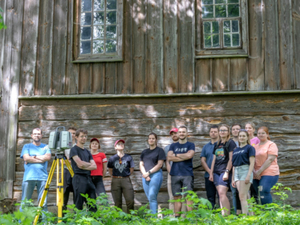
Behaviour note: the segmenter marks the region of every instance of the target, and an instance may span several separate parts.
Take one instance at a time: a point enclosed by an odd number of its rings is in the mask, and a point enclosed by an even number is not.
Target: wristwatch
[[[175,157],[177,157],[177,153],[175,153]]]
[[[147,173],[149,173],[150,176],[151,173],[150,169]]]
[[[229,173],[229,170],[227,169],[226,168],[225,172]]]

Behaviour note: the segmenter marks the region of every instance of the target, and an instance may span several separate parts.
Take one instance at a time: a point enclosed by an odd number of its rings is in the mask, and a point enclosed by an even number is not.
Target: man
[[[212,125],[214,126],[211,126],[209,131],[209,135],[211,139],[202,149],[201,156],[200,154],[201,162],[202,166],[206,172],[205,173],[204,178],[205,176],[205,186],[207,197],[210,202],[212,206],[212,209],[214,209],[216,201],[215,197],[217,193],[216,187],[215,187],[214,183],[209,180],[209,175],[211,171],[211,165],[213,158],[213,152],[215,144],[218,140],[219,134],[219,130],[217,125]]]
[[[232,139],[233,139],[237,146],[237,147],[239,146],[238,139],[238,134],[241,128],[241,125],[237,124],[233,124],[235,125],[232,125],[231,130],[232,135]]]
[[[31,199],[35,186],[37,187],[38,201],[41,198],[45,187],[48,176],[47,170],[48,162],[51,158],[51,152],[48,145],[41,143],[42,136],[42,132],[40,128],[34,128],[31,133],[32,143],[26,144],[24,145],[20,156],[24,161],[24,168],[25,170],[22,185],[22,201],[26,199],[28,200]],[[46,212],[47,210],[47,195],[43,207]],[[21,203],[20,211],[22,211],[22,205]]]
[[[64,205],[63,209],[65,210],[68,208],[66,208],[69,198],[70,191],[71,192],[73,192],[72,178],[70,173],[67,167],[65,165],[64,172]],[[78,130],[74,127],[69,127],[68,130],[71,133],[72,137],[72,146],[75,146],[76,144],[75,138],[76,130]],[[70,149],[66,149],[65,151],[65,155],[67,159],[71,162],[69,158],[70,153]],[[74,203],[74,198],[73,201]]]
[[[95,170],[97,168],[95,163],[91,154],[88,150],[83,147],[87,139],[87,131],[83,129],[78,129],[75,134],[76,144],[75,146],[71,148],[70,155],[71,162],[74,173],[73,179],[72,181],[74,193],[74,201],[76,208],[82,210],[83,208],[83,203],[86,202],[86,198],[80,195],[83,194],[88,194],[88,197],[92,199],[96,199],[96,190],[91,178],[91,170]],[[96,207],[92,206],[88,206],[90,211],[96,211]]]
[[[194,181],[193,169],[193,165],[192,161],[195,153],[195,147],[194,143],[187,141],[187,128],[184,126],[179,126],[178,132],[179,142],[171,144],[168,154],[168,160],[173,162],[170,172],[171,177],[172,191],[175,200],[181,199],[182,195],[181,193],[189,190],[193,191]],[[180,216],[179,212],[181,208],[182,204],[181,202],[175,202],[174,206],[175,218]],[[187,201],[187,211],[191,211],[192,209],[191,205],[194,203],[191,201]]]

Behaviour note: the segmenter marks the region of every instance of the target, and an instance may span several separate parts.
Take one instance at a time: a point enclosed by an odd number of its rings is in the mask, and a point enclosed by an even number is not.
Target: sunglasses
[[[121,158],[119,158],[119,159],[119,163],[121,166],[122,162]]]

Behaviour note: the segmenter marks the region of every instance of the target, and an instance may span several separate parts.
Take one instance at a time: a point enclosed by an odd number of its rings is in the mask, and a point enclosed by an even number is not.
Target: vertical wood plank
[[[247,68],[247,59],[243,58],[233,58],[231,59],[230,60],[230,91],[244,91],[246,90],[247,82],[247,77],[248,73]]]
[[[212,59],[202,59],[200,60],[196,60],[195,79],[195,91],[198,92],[211,92],[212,90],[212,84],[211,69],[211,65]]]
[[[4,29],[0,30],[0,96],[2,92],[2,88],[3,78],[3,73],[2,68],[4,57],[4,49],[5,31],[7,29]],[[2,8],[3,12],[1,14],[3,19],[4,25],[6,22],[6,0],[0,0],[0,7]]]
[[[105,74],[105,93],[108,94],[114,94],[116,86],[115,85],[117,81],[116,82],[117,74],[117,63],[106,63]]]
[[[279,58],[279,43],[278,20],[278,13],[277,0],[265,0],[265,40],[266,38],[265,47],[265,90],[280,90],[280,81]]]
[[[52,52],[53,22],[53,11],[54,1],[40,1],[40,11],[41,11],[39,20],[38,41],[37,65],[36,79],[35,84],[36,84],[35,91],[35,95],[51,95],[51,85],[52,63]]]
[[[147,20],[148,24],[147,29],[147,41],[146,62],[146,93],[162,93],[163,91],[163,31],[163,3],[162,5],[163,0],[149,0],[143,4],[147,4]]]
[[[20,95],[27,96],[35,95],[34,94],[35,81],[36,71],[37,47],[38,28],[39,16],[39,6],[40,0],[25,0],[24,3],[23,35],[22,52],[22,63],[21,67],[22,79],[20,85]]]
[[[90,64],[89,63],[79,64],[80,71],[79,72],[79,94],[89,94],[91,93],[92,81],[92,68]]]
[[[128,94],[132,93],[133,78],[132,71],[132,22],[133,24],[132,17],[132,13],[133,1],[131,0],[125,0],[124,3],[124,10],[125,12],[123,18],[124,22],[123,35],[123,45],[124,59],[122,63],[118,63],[117,66],[118,66],[117,81],[116,79],[117,84],[116,93],[121,94]]]
[[[195,46],[194,39],[195,32],[194,19],[195,15],[194,4],[195,1],[191,0],[178,0],[178,61],[178,76],[179,92],[183,93],[188,92],[193,92],[195,83],[194,76],[195,66],[194,59],[194,44]]]
[[[178,72],[177,41],[177,4],[178,4],[177,0],[165,0],[164,3],[163,21],[164,23],[164,40],[163,38],[164,43],[163,47],[164,47],[164,91],[166,93],[174,93],[178,92]]]
[[[73,33],[74,13],[74,0],[68,0],[68,22],[67,27],[68,25],[67,34],[67,68],[65,76],[65,94],[78,94],[78,89],[79,69],[79,65],[77,64],[72,63],[73,59]]]
[[[145,92],[145,79],[146,75],[145,66],[145,53],[146,43],[145,39],[146,35],[145,34],[147,29],[146,18],[146,14],[145,7],[146,5],[144,0],[133,0],[132,21],[133,19],[132,26],[132,39],[133,63],[132,67],[133,79],[133,93],[137,94]]]
[[[53,47],[53,64],[52,71],[53,71],[52,78],[52,91],[53,95],[60,95],[64,94],[65,82],[66,65],[67,45],[67,28],[68,28],[67,24],[68,18],[68,1],[64,0],[56,0],[54,7],[54,18]]]
[[[228,75],[229,65],[230,59],[213,59],[212,62],[212,71],[213,87],[213,91],[216,92],[228,91],[228,87],[229,73]]]
[[[279,14],[279,32],[280,40],[279,44],[280,52],[280,85],[281,89],[289,90],[294,88],[295,83],[295,79],[293,67],[293,39],[292,34],[293,36],[292,15],[292,4],[291,0],[278,0]]]
[[[293,34],[294,58],[294,65],[296,80],[296,88],[300,88],[300,43],[300,1],[298,0],[293,0],[293,8],[292,6],[293,12],[293,30],[294,36]]]
[[[254,91],[257,90],[264,90],[264,58],[265,60],[264,49],[265,43],[264,34],[263,17],[265,8],[263,2],[260,0],[249,0],[249,54],[250,54],[249,58],[248,69],[249,73],[248,78],[248,90]]]
[[[105,90],[105,64],[103,63],[94,63],[92,66],[92,93],[103,94],[104,94]]]

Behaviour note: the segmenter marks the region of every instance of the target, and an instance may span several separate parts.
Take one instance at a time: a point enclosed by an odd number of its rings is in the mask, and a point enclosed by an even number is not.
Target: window
[[[77,23],[74,30],[74,48],[75,62],[111,61],[122,61],[122,34],[123,0],[77,0]]]
[[[247,13],[247,0],[197,0],[200,5],[198,15],[199,13],[197,28],[197,44],[196,55],[198,58],[221,57],[243,57],[248,56],[248,42]]]

